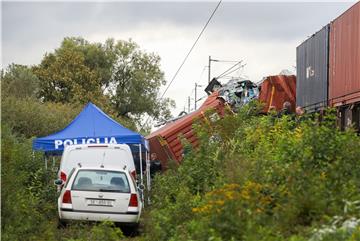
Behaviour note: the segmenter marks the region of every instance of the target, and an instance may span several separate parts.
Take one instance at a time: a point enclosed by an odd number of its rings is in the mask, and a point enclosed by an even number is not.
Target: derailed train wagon
[[[265,78],[260,87],[259,95],[258,100],[264,104],[264,112],[266,113],[269,111],[270,107],[274,107],[279,112],[283,107],[283,103],[287,101],[291,103],[291,107],[292,111],[295,111],[296,93],[296,76],[292,75],[277,75],[275,76],[269,76]]]
[[[149,141],[151,152],[155,152],[162,163],[162,167],[166,169],[170,159],[180,163],[184,153],[183,146],[180,139],[185,138],[195,149],[199,144],[197,137],[193,127],[195,120],[203,121],[211,126],[211,118],[207,118],[205,114],[208,110],[213,109],[219,118],[223,116],[226,106],[235,110],[253,99],[259,98],[259,100],[265,104],[264,113],[269,106],[275,106],[277,110],[281,110],[282,106],[285,101],[289,101],[292,105],[293,109],[295,108],[295,101],[296,93],[295,89],[296,83],[296,77],[293,75],[280,75],[278,76],[268,76],[263,82],[259,91],[258,87],[250,81],[246,80],[241,81],[233,80],[229,81],[226,85],[219,89],[213,90],[201,107],[197,110],[169,123],[147,136],[146,139]]]
[[[181,161],[183,154],[183,146],[181,142],[181,138],[185,138],[193,147],[197,147],[199,143],[195,132],[193,129],[194,120],[198,119],[206,121],[205,112],[213,108],[219,115],[223,114],[225,103],[221,98],[218,98],[218,92],[215,92],[210,95],[199,109],[182,117],[181,118],[169,123],[147,136],[146,138],[149,142],[151,152],[155,152],[162,163],[162,167],[166,169],[168,164],[168,160],[174,160],[179,163]]]

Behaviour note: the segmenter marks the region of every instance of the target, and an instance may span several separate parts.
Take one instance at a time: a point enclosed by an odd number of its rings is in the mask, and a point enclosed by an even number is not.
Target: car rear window
[[[130,188],[128,180],[126,174],[122,172],[111,171],[101,170],[79,170],[75,178],[72,186],[72,190],[85,191],[113,192],[130,193]]]

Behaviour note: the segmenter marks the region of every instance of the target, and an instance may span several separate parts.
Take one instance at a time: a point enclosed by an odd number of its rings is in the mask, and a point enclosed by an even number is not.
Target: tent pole
[[[53,155],[52,160],[52,170],[54,170],[55,166],[55,157]]]
[[[140,165],[140,183],[143,184],[143,172],[142,163],[143,165],[142,160],[142,151],[141,144],[139,144],[139,151]]]
[[[141,187],[145,186],[143,184],[143,170],[142,163],[143,165],[142,156],[142,148],[140,143],[139,145],[139,150],[140,166],[140,179]],[[140,192],[142,192],[141,197],[143,204],[144,202],[144,194],[143,190],[144,192],[143,188],[142,191]]]
[[[151,181],[150,170],[151,172],[150,167],[151,169],[150,162],[150,157],[149,159],[150,154],[147,150],[146,154],[147,174],[147,188],[149,192],[151,189]]]
[[[147,194],[148,192],[147,201],[148,205],[152,204],[151,203],[150,199],[151,183],[150,168],[151,168],[150,163],[150,152],[148,151],[146,152],[146,156],[147,172]]]

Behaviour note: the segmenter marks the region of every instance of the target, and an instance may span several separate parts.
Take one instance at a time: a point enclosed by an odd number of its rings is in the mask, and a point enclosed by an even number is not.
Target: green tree
[[[166,98],[161,100],[159,97],[160,86],[165,85],[164,74],[160,68],[160,57],[153,53],[147,53],[140,50],[138,45],[132,41],[121,41],[113,42],[113,40],[109,40],[108,43],[110,47],[114,52],[116,60],[113,69],[112,77],[110,83],[110,91],[111,101],[117,111],[119,116],[125,116],[129,117],[133,116],[139,118],[145,113],[157,120],[165,119],[171,117],[169,107],[174,106],[174,102]]]
[[[31,97],[35,97],[39,89],[39,80],[29,67],[22,65],[12,64],[7,67],[7,69],[1,72],[1,92],[2,98],[9,96],[13,96],[19,98]]]
[[[103,90],[107,85],[111,73],[112,59],[107,53],[101,44],[92,44],[81,38],[65,38],[61,44],[60,48],[56,49],[54,53],[46,53],[39,66],[34,67],[34,72],[40,80],[40,86],[39,97],[45,101],[60,102],[64,103],[73,102],[87,103],[88,101],[92,101],[103,106],[106,102],[106,96],[103,95]]]
[[[160,68],[160,58],[157,54],[143,52],[137,44],[132,41],[116,41],[113,39],[108,39],[104,44],[100,43],[91,43],[81,38],[65,38],[59,47],[52,53],[47,53],[39,65],[34,67],[34,72],[40,80],[40,84],[39,97],[44,101],[67,103],[72,103],[77,102],[83,104],[91,101],[98,105],[105,110],[114,110],[117,116],[139,121],[145,114],[152,117],[157,120],[162,120],[170,117],[170,107],[174,106],[174,102],[169,99],[159,99],[159,93],[160,87],[165,84],[164,75]]]

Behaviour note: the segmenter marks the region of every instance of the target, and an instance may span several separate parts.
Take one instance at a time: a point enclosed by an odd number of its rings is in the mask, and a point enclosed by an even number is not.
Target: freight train
[[[289,101],[293,110],[297,106],[301,106],[309,113],[319,112],[328,107],[333,107],[337,108],[339,126],[343,129],[351,125],[360,131],[360,2],[358,2],[348,10],[298,46],[296,50],[297,76],[291,75],[267,76],[259,87],[248,81],[235,80],[222,87],[216,80],[207,87],[206,91],[210,95],[199,109],[169,123],[147,136],[152,152],[156,152],[165,169],[170,159],[181,162],[184,150],[180,138],[185,138],[195,148],[199,143],[192,127],[195,119],[201,119],[207,122],[212,121],[205,118],[205,112],[210,109],[214,109],[219,116],[223,115],[226,106],[235,107],[240,107],[252,98],[257,98],[265,104],[264,110],[265,114],[272,107],[279,111],[285,101]]]
[[[338,115],[339,125],[344,130],[347,126],[352,126],[358,130],[360,129],[360,2],[359,1],[341,15],[313,35],[297,47],[297,83],[296,90],[297,94],[296,105],[304,107],[308,113],[316,112],[328,107],[336,107]]]

